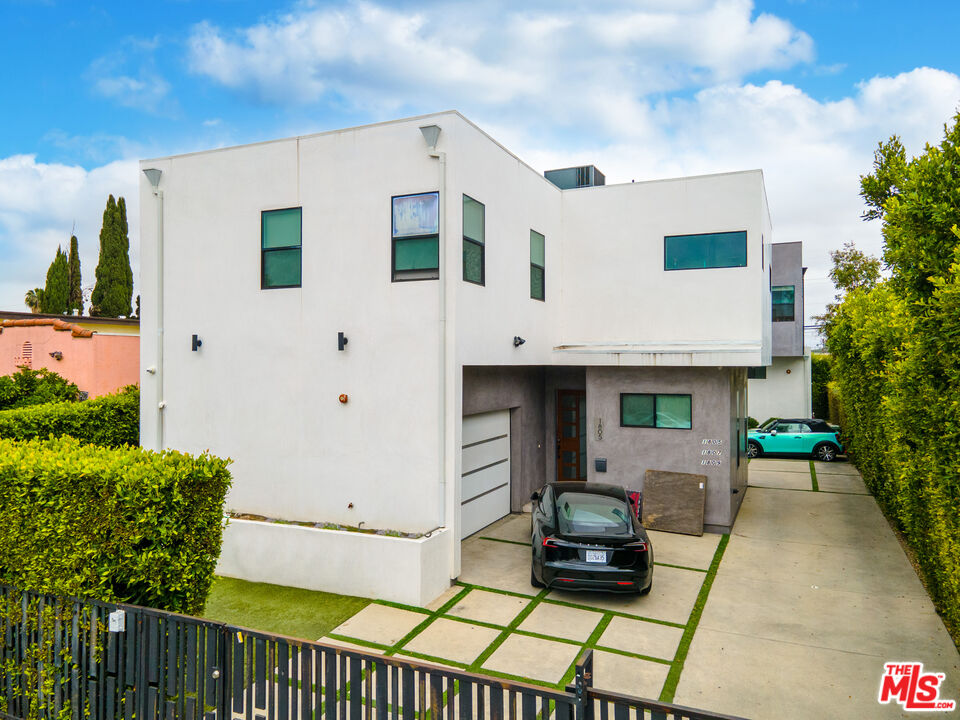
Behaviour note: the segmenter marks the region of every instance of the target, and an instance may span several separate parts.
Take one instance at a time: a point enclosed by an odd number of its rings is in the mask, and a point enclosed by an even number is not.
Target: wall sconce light
[[[340,394],[338,399],[341,404],[346,404],[348,401],[348,395],[344,393],[345,394]]]
[[[340,331],[342,332],[338,332],[338,351],[344,351],[346,346],[348,342],[348,338],[345,336],[344,332]]]
[[[515,336],[513,340],[513,344],[515,348],[520,346],[526,342],[525,339],[519,336]]]
[[[50,357],[51,357],[58,361],[61,361],[63,357],[63,353],[60,351],[49,352]]]
[[[192,351],[197,352],[202,345],[202,341],[197,334],[192,334]]]

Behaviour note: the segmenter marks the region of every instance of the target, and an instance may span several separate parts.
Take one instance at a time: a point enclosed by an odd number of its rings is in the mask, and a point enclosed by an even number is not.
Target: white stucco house
[[[143,161],[141,189],[141,436],[144,447],[213,452],[234,459],[230,511],[274,520],[234,519],[227,528],[219,572],[254,580],[420,603],[439,595],[460,573],[460,540],[526,503],[532,491],[551,479],[587,479],[641,489],[646,469],[706,474],[706,530],[730,529],[746,488],[747,369],[771,363],[771,226],[761,170],[612,185],[592,166],[540,174],[456,111],[307,136]],[[322,529],[332,524],[359,530]]]
[[[770,269],[772,321],[771,362],[770,366],[751,368],[748,372],[748,415],[761,423],[772,417],[785,418],[808,418],[812,416],[812,382],[811,349],[804,346],[804,278],[806,270],[802,263],[802,242],[773,243]]]

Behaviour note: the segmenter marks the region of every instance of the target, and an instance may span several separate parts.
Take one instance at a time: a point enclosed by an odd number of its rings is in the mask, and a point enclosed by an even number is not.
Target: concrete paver
[[[807,473],[758,470],[751,469],[749,475],[749,486],[754,487],[760,487],[795,490],[812,490],[812,480],[809,470],[809,466],[806,466]]]
[[[654,623],[620,617],[614,617],[598,641],[598,645],[641,655],[672,661],[684,631],[681,629]]]
[[[504,642],[485,662],[482,668],[518,676],[531,678],[552,683],[559,683],[568,669],[580,653],[580,646],[514,634],[509,636]]]
[[[479,537],[489,537],[529,544],[531,540],[531,516],[527,513],[511,514],[475,534]]]
[[[685,624],[688,620],[705,577],[704,573],[692,570],[687,570],[663,566],[655,566],[653,585],[650,595],[622,594],[564,591],[553,590],[546,598],[578,604],[681,624]]]
[[[830,492],[842,492],[868,495],[869,493],[860,477],[854,475],[821,473],[818,471],[817,475],[819,491]]]
[[[546,603],[540,603],[520,625],[519,629],[526,631],[583,642],[587,640],[602,618],[602,613]]]
[[[758,471],[767,471],[786,472],[805,473],[809,476],[809,466],[807,458],[789,459],[777,459],[763,457],[750,460],[749,466],[751,473]]]
[[[661,692],[671,666],[601,651],[594,651],[594,686],[600,689],[642,697],[656,699]]]
[[[355,615],[333,630],[332,634],[340,635],[385,645],[393,645],[429,617],[428,615],[420,613],[372,603]]]
[[[463,591],[464,587],[457,585],[452,585],[439,596],[430,602],[421,606],[423,608],[432,612],[437,610],[448,602],[459,593]]]
[[[799,492],[750,486],[688,654],[675,697],[676,703],[754,718],[797,718],[901,717],[900,706],[879,706],[876,699],[884,662],[908,659],[923,662],[926,670],[947,673],[940,698],[960,699],[960,657],[888,524],[871,496],[822,492]],[[847,473],[818,474],[818,480],[849,482],[857,480]]]
[[[496,593],[477,589],[473,589],[453,607],[447,611],[448,615],[504,626],[508,625],[529,603],[530,599]]]
[[[712,561],[721,536],[714,533],[706,533],[700,537],[667,532],[647,530],[653,549],[655,562],[664,563],[707,570]]]
[[[532,552],[530,547],[487,540],[475,536],[463,542],[461,546],[461,582],[530,595],[535,595],[537,590],[530,585],[530,576]]]
[[[856,467],[851,463],[840,460],[828,463],[818,461],[814,461],[814,467],[819,479],[820,475],[842,475],[859,478],[860,474]]]
[[[500,631],[472,624],[439,618],[403,646],[402,650],[419,653],[467,664],[471,663],[499,636]]]

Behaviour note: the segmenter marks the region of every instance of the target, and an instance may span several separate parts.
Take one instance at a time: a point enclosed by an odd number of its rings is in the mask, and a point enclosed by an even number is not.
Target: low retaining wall
[[[322,529],[250,520],[230,520],[224,534],[222,549],[217,568],[218,575],[246,580],[392,601],[412,605],[425,605],[437,597],[451,585],[448,573],[451,538],[449,529],[439,529],[429,536],[416,539],[391,537],[365,533]]]

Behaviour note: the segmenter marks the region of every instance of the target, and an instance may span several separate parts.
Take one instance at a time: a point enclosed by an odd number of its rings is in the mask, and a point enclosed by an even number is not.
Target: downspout
[[[164,351],[164,295],[163,208],[163,191],[155,189],[153,194],[157,197],[158,205],[157,246],[157,381],[158,385],[157,422],[157,452],[162,451],[164,447],[164,369],[163,365]]]
[[[442,512],[441,525],[450,528],[452,518],[448,518],[447,497],[447,430],[446,423],[447,381],[447,298],[448,274],[446,264],[447,214],[446,210],[447,204],[447,165],[446,152],[431,152],[430,156],[439,160],[441,178],[440,185],[440,223],[439,254],[438,262],[440,270],[439,297],[440,386],[439,399],[439,461],[440,481],[439,490]]]

